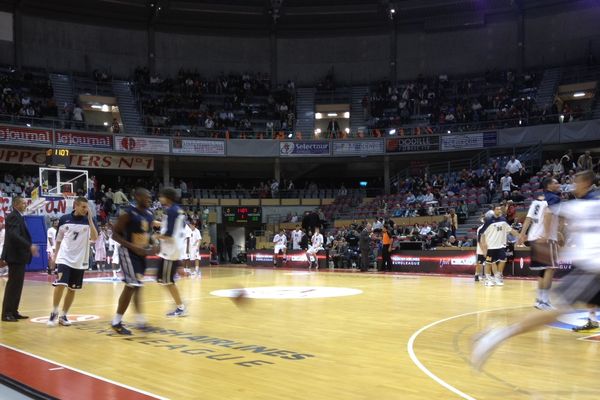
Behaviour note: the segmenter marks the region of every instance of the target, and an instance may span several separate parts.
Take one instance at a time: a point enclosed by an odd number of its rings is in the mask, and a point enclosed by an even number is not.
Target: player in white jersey
[[[494,208],[493,215],[486,214],[489,218],[479,232],[478,238],[482,251],[486,253],[485,275],[486,275],[485,286],[490,287],[495,285],[499,286],[503,286],[503,271],[507,260],[506,253],[507,240],[509,233],[518,238],[519,233],[510,227],[502,215],[502,206],[497,204]]]
[[[293,230],[291,234],[292,240],[292,249],[295,250],[301,250],[301,244],[302,238],[304,234],[299,225],[296,225],[295,229]]]
[[[545,193],[531,203],[519,239],[519,244],[523,244],[526,240],[531,248],[531,264],[530,269],[539,271],[538,286],[536,301],[534,306],[541,310],[553,309],[550,303],[549,293],[552,283],[555,268],[558,268],[558,242],[560,197],[556,194],[560,191],[560,185],[555,178],[544,178],[541,183]]]
[[[317,254],[320,251],[324,250],[323,245],[323,236],[320,232],[319,227],[315,227],[315,232],[311,239],[311,244],[306,252],[309,265],[309,270],[313,267],[313,261],[317,270],[319,269]]]
[[[187,275],[190,273],[191,261],[191,242],[192,230],[189,223],[186,222],[184,230],[185,240],[185,252],[183,257],[181,261],[184,267],[184,271]]]
[[[47,232],[47,246],[46,250],[48,258],[48,274],[52,274],[55,269],[55,261],[56,239],[57,229],[58,223],[58,219],[53,219],[51,222],[51,226]]]
[[[197,221],[191,221],[189,225],[192,229],[190,240],[190,262],[194,263],[195,271],[195,276],[199,276],[200,250],[200,246],[202,238],[200,231],[197,227]]]
[[[157,281],[166,286],[176,304],[176,308],[174,311],[167,313],[167,317],[181,317],[186,315],[186,309],[179,292],[174,279],[179,261],[183,258],[187,250],[186,245],[187,244],[185,231],[186,223],[186,217],[184,213],[176,203],[177,197],[177,192],[171,188],[164,188],[159,195],[159,200],[165,209],[161,224],[160,234],[158,237],[160,241],[160,249],[159,256],[162,260],[157,275]]]
[[[5,230],[3,222],[0,222],[0,254],[2,254],[5,238]],[[4,264],[4,260],[0,260],[0,276],[4,276],[8,274],[8,267],[3,265],[6,265]]]
[[[484,225],[484,218],[481,219],[482,224],[478,227],[476,232],[477,238],[476,237],[477,242],[476,249],[476,267],[474,279],[476,281],[484,281],[484,272],[483,272],[485,261],[485,254],[482,249],[480,243],[479,236],[480,232]]]
[[[274,247],[274,253],[273,262],[274,266],[278,266],[278,259],[280,253],[286,262],[287,246],[287,235],[286,237],[285,229],[281,229],[280,233],[276,234],[273,239]]]
[[[561,315],[572,311],[574,306],[581,303],[600,307],[600,229],[600,201],[598,195],[588,190],[595,178],[595,174],[590,171],[583,171],[575,175],[575,187],[574,194],[578,199],[561,204],[559,213],[561,217],[565,219],[565,224],[572,246],[565,246],[562,250],[562,255],[573,262],[574,269],[563,278],[553,291],[556,296],[555,310],[549,310],[542,313],[537,312],[529,315],[511,325],[492,329],[479,336],[472,349],[471,362],[475,368],[481,369],[494,350],[505,341],[512,337],[544,326],[554,321]]]
[[[111,234],[108,241],[108,254],[110,255],[107,259],[111,266],[113,276],[113,280],[119,280],[117,274],[120,270],[120,265],[119,252],[120,244],[112,238],[112,234]]]
[[[104,272],[107,261],[107,256],[106,249],[107,239],[106,228],[102,226],[99,232],[98,237],[94,245],[94,251],[95,249],[94,257],[97,270]]]
[[[73,203],[74,211],[70,214],[64,215],[60,218],[56,240],[56,261],[58,272],[58,279],[54,281],[53,307],[47,325],[52,327],[59,324],[65,326],[72,325],[66,316],[74,300],[75,290],[81,289],[83,281],[84,272],[89,266],[90,241],[94,243],[98,236],[97,230],[88,207],[87,199],[79,196]],[[62,311],[59,318],[59,306],[65,287],[69,288],[64,299]]]

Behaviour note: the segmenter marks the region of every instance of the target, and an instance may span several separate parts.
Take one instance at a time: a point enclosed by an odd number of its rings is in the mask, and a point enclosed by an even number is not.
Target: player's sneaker
[[[582,326],[573,327],[572,330],[576,332],[587,330],[591,330],[596,329],[599,327],[599,323],[596,321],[592,321],[592,320],[588,318],[586,324]]]
[[[58,313],[51,312],[47,325],[49,327],[54,327],[58,325]]]
[[[485,280],[485,284],[483,284],[487,287],[491,287],[495,286],[495,280],[491,278],[486,278]]]
[[[487,360],[498,345],[508,336],[504,330],[505,328],[497,328],[486,332],[474,339],[471,356],[471,363],[476,370],[481,370]]]
[[[111,325],[112,329],[117,333],[121,335],[132,335],[132,332],[126,328],[122,325],[122,322],[117,323],[119,324],[115,324]]]
[[[187,315],[186,309],[183,309],[179,307],[178,306],[175,310],[166,314],[167,317],[183,317]]]
[[[60,316],[58,321],[61,326],[70,326],[72,325],[71,321],[69,321],[66,315],[61,315],[63,316]]]
[[[474,281],[477,282],[479,282],[480,281],[480,277],[477,275],[474,276]]]
[[[503,277],[501,276],[497,276],[493,279],[495,279],[495,285],[498,286],[504,286]]]

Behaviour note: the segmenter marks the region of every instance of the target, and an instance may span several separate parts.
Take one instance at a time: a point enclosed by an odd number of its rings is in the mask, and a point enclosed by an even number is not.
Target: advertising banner
[[[67,200],[62,198],[48,198],[44,201],[44,205],[40,209],[37,215],[47,215],[51,217],[57,217],[61,216],[67,212],[68,207]],[[12,197],[0,197],[0,223],[4,222],[7,215],[11,212],[12,202]],[[35,201],[30,198],[24,198],[25,201],[28,207]]]
[[[458,151],[468,149],[481,149],[489,147],[493,147],[497,145],[497,131],[490,131],[488,132],[484,132],[469,134],[445,136],[440,136],[440,146],[442,151]]]
[[[57,130],[55,133],[55,143],[57,147],[94,148],[92,149],[107,150],[113,150],[113,135],[104,133],[96,133],[72,131],[67,131]]]
[[[115,138],[115,150],[119,151],[141,153],[168,154],[170,151],[170,138],[142,137],[121,136],[117,135]]]
[[[52,146],[52,129],[38,129],[4,125],[0,125],[0,143],[14,145],[43,146]]]
[[[225,141],[221,140],[210,140],[192,139],[172,138],[172,153],[182,155],[212,156],[225,156]]]
[[[397,153],[420,152],[431,152],[439,150],[439,136],[420,136],[418,137],[411,137],[387,139],[386,148],[386,153]]]
[[[329,156],[331,153],[330,141],[285,141],[280,143],[280,156],[291,157]]]
[[[349,140],[333,141],[333,156],[352,156],[375,155],[380,155],[384,153],[384,139],[379,139],[375,140]]]
[[[77,168],[92,169],[96,168],[101,169],[114,169],[127,170],[150,171],[154,171],[154,159],[152,156],[107,154],[71,154],[71,168]],[[18,149],[4,148],[0,150],[0,163],[27,165],[45,165],[46,157],[46,150]]]

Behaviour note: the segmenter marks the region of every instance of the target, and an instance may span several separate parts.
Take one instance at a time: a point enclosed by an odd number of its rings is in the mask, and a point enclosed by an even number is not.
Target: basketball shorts
[[[55,280],[52,285],[55,286],[65,286],[72,290],[76,290],[82,288],[84,274],[85,270],[81,269],[76,269],[71,267],[64,264],[57,264],[58,275],[58,279]]]
[[[552,290],[558,301],[553,304],[560,305],[572,305],[577,303],[592,304],[590,305],[600,306],[600,275],[574,267],[574,269],[560,280],[559,284]]]
[[[191,248],[190,249],[189,260],[194,261],[198,260],[200,259],[199,254],[199,248],[195,248],[193,247]]]
[[[477,264],[484,264],[486,259],[486,256],[482,254],[477,254]]]
[[[274,254],[279,254],[279,252],[281,252],[285,253],[287,249],[288,248],[284,245],[275,245],[274,250]]]
[[[558,268],[559,265],[558,260],[558,247],[556,242],[550,241],[544,243],[540,241],[532,241],[529,243],[531,250],[531,263],[530,270],[542,270],[550,268]]]
[[[166,285],[174,284],[175,282],[174,278],[178,268],[179,262],[178,261],[162,259],[162,261],[158,269],[157,274],[157,282],[161,284]]]
[[[131,252],[127,249],[121,246],[118,251],[118,257],[117,261],[121,260],[121,268],[123,275],[123,280],[127,286],[134,287],[139,287],[143,286],[143,281],[146,268],[146,259]],[[114,259],[112,263],[115,263]]]
[[[506,254],[506,250],[505,248],[501,248],[499,249],[488,249],[486,257],[486,262],[490,263],[505,262],[506,262],[507,259]]]
[[[323,250],[323,247],[317,247],[310,245],[307,251],[308,254],[316,255],[319,251]]]

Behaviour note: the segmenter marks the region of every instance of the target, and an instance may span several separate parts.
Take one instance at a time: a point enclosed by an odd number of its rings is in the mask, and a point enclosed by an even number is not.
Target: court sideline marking
[[[461,314],[445,318],[431,323],[414,332],[407,343],[407,350],[411,359],[416,366],[424,373],[436,382],[445,388],[466,400],[475,400],[477,399],[465,393],[443,380],[433,373],[426,367],[423,364],[416,355],[414,349],[414,343],[419,335],[428,329],[442,323],[455,319],[461,318],[466,316],[475,315],[488,312],[517,309],[523,308],[525,306],[516,306],[514,307],[508,307],[491,309],[475,311]]]

